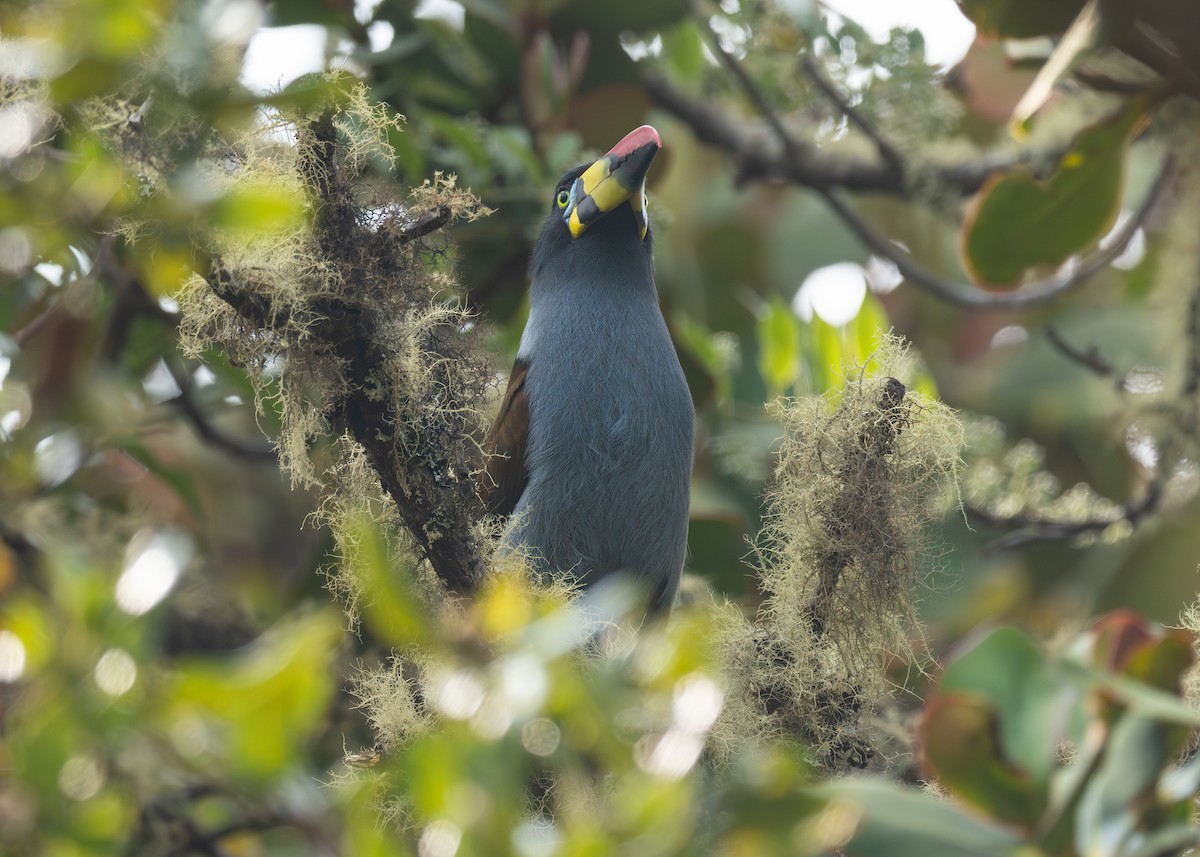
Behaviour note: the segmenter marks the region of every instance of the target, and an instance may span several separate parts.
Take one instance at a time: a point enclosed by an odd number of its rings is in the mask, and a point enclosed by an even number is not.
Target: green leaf
[[[1126,850],[1123,857],[1162,857],[1160,855],[1192,853],[1193,849],[1200,847],[1200,827],[1191,819],[1152,831],[1134,847]]]
[[[1060,663],[1064,671],[1075,681],[1089,684],[1093,688],[1101,689],[1114,700],[1149,718],[1163,722],[1200,729],[1200,713],[1176,695],[1121,675],[1111,675],[1078,662],[1065,660]]]
[[[171,487],[193,515],[202,521],[206,516],[205,506],[201,499],[194,474],[165,465],[156,454],[139,441],[131,437],[124,440],[122,446],[124,451]]]
[[[1127,714],[1118,722],[1111,735],[1103,763],[1091,781],[1079,804],[1076,822],[1076,847],[1079,853],[1101,857],[1122,853],[1122,847],[1139,827],[1146,794],[1153,790],[1160,771],[1166,763],[1169,751],[1166,729],[1163,724],[1132,714]]]
[[[1047,663],[1044,653],[1032,638],[1015,628],[1000,628],[987,635],[947,667],[939,687],[941,693],[961,692],[975,694],[989,701],[997,712],[1001,754],[1028,773],[1039,783],[1045,783],[1054,765],[1058,742],[1070,734],[1082,695],[1082,687],[1075,687],[1075,699],[1070,698],[1070,686],[1064,687],[1060,671]]]
[[[283,3],[275,3],[271,5],[271,26],[281,26],[314,23],[338,25],[353,23],[354,0],[289,0]]]
[[[167,713],[172,720],[204,714],[219,735],[219,747],[231,769],[252,780],[267,779],[303,762],[302,750],[323,721],[335,689],[332,678],[322,667],[330,662],[329,654],[342,635],[339,621],[333,611],[321,611],[294,620],[270,630],[254,644],[233,657],[190,662],[181,668]]]
[[[1056,266],[1098,241],[1113,224],[1119,211],[1129,139],[1143,114],[1140,100],[1114,118],[1082,130],[1047,181],[1037,180],[1025,167],[991,177],[977,196],[965,221],[963,233],[963,263],[969,275],[980,284],[998,286],[1014,286],[1028,269],[1039,266]]]
[[[775,297],[767,305],[765,312],[758,321],[757,330],[760,349],[759,360],[760,373],[773,394],[777,395],[792,386],[799,377],[801,365],[800,332],[800,323],[788,304]]]
[[[663,34],[663,55],[677,75],[685,79],[695,79],[704,68],[705,62],[702,36],[695,22],[689,19],[683,21],[677,26]]]
[[[219,227],[233,231],[271,234],[289,232],[299,227],[303,221],[307,207],[307,201],[297,188],[265,180],[257,180],[238,187],[222,197],[213,204],[210,214]]]
[[[1025,771],[1012,767],[999,746],[999,726],[994,706],[976,695],[952,693],[936,697],[927,704],[920,728],[921,743],[927,760],[936,773],[938,779],[958,797],[988,814],[1030,830],[1034,828],[1046,805],[1047,793],[1045,782],[1034,782]]]
[[[995,37],[1020,39],[1063,33],[1084,5],[1085,0],[959,0],[960,9],[979,29],[981,33]]]
[[[990,855],[1011,855],[1020,842],[1013,834],[975,820],[948,803],[935,797],[868,778],[851,778],[820,789],[820,793],[831,800],[842,802],[861,813],[861,820],[853,837],[844,849],[844,854],[872,857],[885,854],[889,857],[986,857]]]
[[[678,21],[686,15],[688,5],[682,0],[607,0],[603,3],[587,2],[564,3],[562,9],[554,17],[555,24],[586,29],[598,34],[626,31],[640,32],[648,29],[665,27]]]
[[[429,638],[424,611],[416,596],[419,589],[408,560],[390,549],[379,526],[367,516],[339,523],[339,539],[344,557],[344,565],[352,568],[355,578],[352,585],[360,600],[355,605],[375,638],[400,647],[413,644]]]
[[[1122,673],[1161,690],[1171,693],[1179,693],[1186,673],[1192,665],[1194,658],[1194,640],[1191,632],[1180,629],[1167,630],[1164,637],[1133,652],[1121,670]]]

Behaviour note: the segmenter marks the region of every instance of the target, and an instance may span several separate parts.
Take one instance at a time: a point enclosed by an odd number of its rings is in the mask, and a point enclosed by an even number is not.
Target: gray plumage
[[[531,262],[531,310],[517,357],[529,367],[523,384],[529,410],[525,483],[503,542],[508,547],[520,546],[533,555],[539,570],[568,574],[588,584],[619,570],[635,575],[647,588],[655,608],[669,607],[675,598],[685,554],[694,435],[694,410],[687,385],[658,304],[649,233],[643,241],[632,207],[625,203],[591,225],[579,239],[570,238],[560,212],[550,211]],[[582,170],[564,176],[567,187]]]

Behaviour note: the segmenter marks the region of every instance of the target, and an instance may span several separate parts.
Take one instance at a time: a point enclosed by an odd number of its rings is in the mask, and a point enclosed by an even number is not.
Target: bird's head
[[[568,171],[557,184],[550,201],[550,210],[543,226],[533,266],[538,267],[538,256],[586,242],[613,240],[640,244],[648,243],[649,227],[646,206],[645,177],[653,160],[662,145],[658,132],[651,126],[643,125],[629,133],[608,152],[593,163],[578,166]]]

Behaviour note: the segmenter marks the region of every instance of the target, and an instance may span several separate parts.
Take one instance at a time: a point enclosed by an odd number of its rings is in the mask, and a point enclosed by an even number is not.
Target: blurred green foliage
[[[822,7],[752,0],[700,7],[674,0],[460,2],[439,18],[410,2],[32,0],[0,6],[0,851],[16,854],[773,854],[1173,854],[1195,846],[1191,635],[1122,613],[1064,632],[1117,605],[1172,624],[1193,598],[1200,533],[1195,492],[1196,306],[1196,98],[1171,87],[1064,90],[1033,122],[1030,145],[1055,156],[990,180],[959,235],[962,201],[929,164],[972,161],[1004,143],[1018,68],[992,73],[979,43],[951,75],[926,63],[922,33],[898,28],[882,39]],[[305,521],[322,499],[288,487],[260,433],[279,434],[278,366],[245,367],[214,351],[194,362],[178,353],[179,284],[208,265],[205,231],[268,238],[306,223],[310,202],[283,183],[235,184],[231,142],[276,122],[277,146],[290,145],[279,109],[300,113],[340,96],[316,76],[261,95],[238,83],[247,42],[260,25],[322,24],[332,61],[368,81],[372,97],[406,120],[387,134],[397,165],[374,180],[415,188],[439,170],[455,173],[496,215],[456,227],[446,251],[465,287],[463,299],[492,323],[495,352],[513,352],[524,316],[525,263],[555,177],[646,120],[659,126],[667,147],[650,182],[659,287],[701,419],[686,599],[669,624],[634,631],[619,592],[578,613],[512,575],[498,575],[474,600],[447,611],[426,604],[413,563],[372,515],[341,524],[340,540]],[[764,594],[743,560],[758,529],[779,426],[760,407],[775,395],[821,395],[868,358],[888,327],[912,340],[928,367],[914,384],[970,416],[963,496],[997,518],[1084,520],[1118,512],[1145,490],[1161,491],[1160,516],[1093,528],[1074,540],[994,555],[982,549],[1003,527],[948,510],[927,573],[944,567],[955,581],[923,596],[922,665],[875,653],[907,695],[880,701],[874,729],[903,736],[872,775],[829,779],[797,741],[766,743],[718,762],[715,721],[734,706],[718,642],[734,616],[753,616]],[[1164,149],[1184,165],[1167,213],[1145,223],[1140,249],[1060,303],[1028,313],[967,314],[925,296],[868,253],[816,195],[793,185],[739,181],[739,167],[654,103],[643,81],[656,74],[766,135],[707,37],[711,28],[807,145],[839,157],[866,158],[871,147],[799,70],[798,53],[818,56],[828,75],[913,164],[902,194],[861,197],[857,209],[941,276],[1011,284],[1086,249],[1149,184]],[[1120,34],[1151,29],[1195,45],[1187,4],[1110,4],[1089,77],[1141,84],[1162,56]],[[962,0],[962,10],[994,38],[1062,33],[1084,4]],[[796,297],[811,273],[842,261],[862,266],[835,291],[864,295],[836,325],[829,305]],[[317,573],[354,544],[359,632],[351,634]],[[1094,365],[1067,358],[1041,334],[1050,323]],[[332,459],[324,439],[313,439],[315,468]],[[259,412],[249,372],[269,379]],[[940,796],[900,782],[936,782]]]

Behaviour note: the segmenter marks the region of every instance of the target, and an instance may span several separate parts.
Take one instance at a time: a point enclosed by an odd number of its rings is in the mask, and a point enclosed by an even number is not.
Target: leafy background
[[[413,15],[415,3],[383,1],[364,18],[347,2],[210,3],[67,1],[7,4],[0,12],[0,377],[0,842],[14,853],[743,853],[1007,853],[1021,843],[1048,853],[1174,854],[1196,841],[1189,811],[1198,773],[1186,755],[1197,716],[1184,701],[1191,637],[1171,630],[1195,598],[1198,321],[1197,59],[1187,47],[1200,41],[1200,14],[1173,4],[961,2],[981,35],[954,70],[926,64],[920,31],[896,29],[885,41],[813,4],[464,1],[461,24]],[[273,184],[229,190],[212,171],[211,132],[232,141],[278,111],[302,112],[329,93],[313,78],[261,97],[237,83],[247,39],[258,25],[323,24],[330,54],[403,121],[386,135],[396,160],[371,167],[391,185],[416,188],[439,171],[455,174],[495,214],[455,225],[433,268],[455,271],[464,305],[481,315],[496,368],[508,365],[525,316],[525,263],[556,176],[649,120],[668,143],[650,177],[658,287],[701,420],[692,512],[687,606],[672,625],[631,642],[621,658],[582,667],[568,652],[579,640],[559,628],[550,655],[528,628],[556,614],[554,597],[501,582],[482,592],[459,629],[448,631],[413,602],[414,580],[382,541],[363,561],[371,594],[357,635],[323,584],[337,550],[331,531],[309,519],[322,494],[290,485],[269,445],[287,418],[275,405],[255,410],[254,371],[218,350],[185,359],[178,346],[180,284],[206,264],[194,243],[196,228],[265,235],[303,220],[304,201]],[[831,778],[803,742],[770,742],[717,765],[705,700],[721,699],[723,662],[709,591],[751,617],[764,597],[750,557],[784,429],[762,406],[779,395],[820,396],[868,358],[888,328],[907,338],[925,366],[910,384],[959,410],[966,432],[959,494],[942,502],[909,640],[918,662],[874,652],[897,688],[870,728],[902,736],[869,776]],[[366,774],[342,761],[392,729],[362,694],[391,690],[352,679],[417,640],[436,640],[448,675],[472,676],[483,701],[469,712],[448,701]],[[1114,224],[1139,227],[1129,252],[1051,302],[1000,305],[1083,263]],[[809,276],[838,263],[865,296],[853,318],[833,325],[794,300]],[[944,299],[865,245],[856,222],[904,247],[929,275],[987,310]],[[530,808],[548,769],[557,787],[551,815]],[[390,43],[372,48],[368,27],[389,24]],[[512,683],[544,687],[541,697],[512,696]],[[1017,108],[1038,81],[1059,85]],[[786,152],[773,121],[800,143]],[[335,454],[314,443],[317,465]]]

